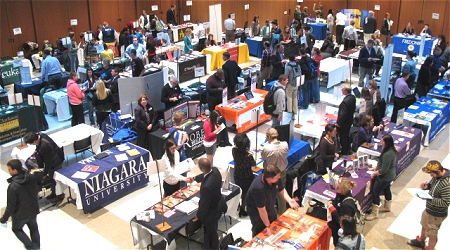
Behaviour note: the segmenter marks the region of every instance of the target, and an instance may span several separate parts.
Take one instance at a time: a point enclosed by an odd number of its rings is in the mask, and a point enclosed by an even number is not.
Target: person
[[[381,94],[379,90],[377,82],[374,80],[370,80],[369,83],[369,91],[370,95],[372,98],[374,104],[378,101],[382,100],[381,99]]]
[[[96,89],[96,83],[98,79],[93,73],[93,69],[89,67],[86,72],[86,79],[83,81],[84,85],[84,94],[87,101],[88,110],[88,114],[91,126],[95,126],[94,109],[92,102]]]
[[[287,157],[289,151],[289,147],[287,142],[278,140],[278,131],[274,128],[269,128],[266,132],[267,143],[264,147],[261,153],[261,157],[264,161],[263,162],[263,166],[265,170],[270,164],[279,168],[281,172],[281,180],[284,186],[286,183],[286,169],[288,164]],[[282,199],[278,199],[278,214],[282,214],[286,209],[286,203]]]
[[[23,139],[25,143],[35,145],[36,148],[33,154],[39,154],[41,161],[38,160],[39,168],[43,168],[43,174],[42,181],[48,179],[52,182],[51,189],[51,194],[45,198],[55,203],[64,199],[64,193],[56,194],[56,181],[54,181],[54,172],[62,168],[62,164],[64,160],[64,153],[63,149],[56,144],[47,134],[41,133],[32,132],[28,132]]]
[[[407,82],[406,82],[409,77],[410,72],[406,71],[403,71],[400,78],[397,79],[394,86],[394,105],[391,118],[391,122],[396,122],[397,120],[398,111],[401,109],[406,108],[410,105],[412,104],[410,100],[407,100],[407,97],[411,95],[411,90],[408,86]]]
[[[147,52],[148,63],[150,63],[154,62],[154,58],[156,55],[156,43],[152,35],[149,35],[147,38],[146,46]]]
[[[373,42],[374,40],[374,45],[373,47],[375,50],[376,59],[377,58],[381,60],[376,60],[374,63],[374,75],[377,77],[381,76],[379,74],[379,73],[383,65],[384,55],[384,49],[382,48],[380,38],[379,40],[377,34],[373,34],[372,37]]]
[[[85,62],[94,63],[98,62],[99,58],[98,56],[97,49],[98,44],[96,39],[94,38],[92,38],[89,43],[85,44],[84,53]]]
[[[376,53],[374,47],[373,49],[374,44],[374,40],[370,39],[369,39],[365,47],[362,48],[359,53],[358,59],[360,63],[359,72],[359,87],[361,87],[365,86],[365,81],[366,75],[369,75],[369,79],[371,79],[373,74],[374,62],[375,57],[376,59]]]
[[[134,49],[132,49],[130,53],[131,57],[131,61],[132,75],[134,77],[142,77],[145,72],[145,70],[142,59],[138,57],[137,56],[137,51]]]
[[[49,84],[47,85],[52,85],[58,89],[62,87],[62,76],[61,65],[58,60],[50,55],[51,53],[52,52],[47,49],[43,51],[43,59],[41,68],[41,72],[42,80],[43,82]]]
[[[339,241],[339,236],[338,231],[340,227],[340,218],[346,215],[350,217],[354,216],[357,210],[355,202],[352,196],[352,190],[357,184],[353,181],[352,181],[345,177],[340,177],[336,185],[336,197],[332,200],[328,200],[326,207],[330,212],[332,220],[327,223],[330,228],[332,233],[333,243],[335,247]]]
[[[319,76],[321,75],[320,66],[320,62],[322,61],[322,57],[321,52],[319,48],[316,47],[312,49],[311,59],[312,58],[315,63],[316,61],[316,66],[317,76],[314,77],[311,82],[310,98],[311,103],[316,103],[320,102],[320,91]]]
[[[114,101],[114,99],[113,95],[111,91],[105,87],[105,83],[101,80],[99,80],[96,84],[96,90],[92,98],[92,104],[94,108],[95,106],[95,112],[97,120],[97,127],[101,129],[103,123],[109,115],[111,113],[112,105]]]
[[[308,54],[311,54],[312,52],[313,47],[316,41],[316,37],[314,35],[311,31],[311,26],[307,26],[303,29],[305,30],[306,46],[307,44],[306,50]]]
[[[344,51],[346,51],[355,48],[358,38],[356,30],[354,26],[355,25],[355,21],[354,20],[350,20],[350,25],[344,28],[343,34],[342,34],[344,41]]]
[[[365,18],[363,28],[364,36],[364,40],[366,44],[370,38],[371,40],[371,35],[374,34],[377,28],[377,21],[375,17],[374,18],[374,13],[373,11],[369,11],[369,16]]]
[[[225,43],[232,42],[236,41],[235,40],[235,34],[236,26],[235,21],[231,18],[231,14],[228,14],[228,18],[224,21],[225,33]]]
[[[342,13],[341,9],[339,9],[337,10],[336,19],[336,41],[340,46],[343,42],[343,40],[342,36],[344,31],[345,25],[347,19],[346,15]]]
[[[232,60],[230,60],[230,53],[228,52],[224,52],[223,55],[223,59],[225,62],[222,66],[224,73],[225,82],[228,89],[228,99],[230,99],[236,96],[236,94],[235,87],[238,82],[238,81],[237,77],[240,76],[242,70],[239,66],[236,61]]]
[[[71,126],[75,126],[82,123],[85,123],[83,105],[83,100],[85,96],[86,95],[82,92],[86,89],[81,89],[79,85],[77,84],[78,76],[76,72],[70,72],[69,74],[69,78],[67,82],[67,93],[72,114]]]
[[[306,52],[307,51],[303,48],[300,49],[300,54],[301,58],[298,62],[301,68],[302,74],[304,74],[305,75],[304,82],[301,86],[301,94],[303,98],[303,106],[300,107],[303,109],[308,109],[310,103],[311,91],[312,86],[314,82],[316,76],[311,72],[312,70],[310,64],[311,63],[315,65],[313,66],[318,66],[317,62],[312,59]]]
[[[385,199],[384,205],[380,212],[390,212],[391,207],[392,203],[392,195],[390,187],[392,182],[396,176],[397,152],[394,143],[393,137],[389,134],[383,136],[381,140],[382,150],[381,154],[379,158],[380,159],[376,167],[372,168],[369,163],[369,170],[374,172],[370,175],[373,180],[372,197],[372,212],[367,216],[365,218],[366,221],[371,221],[377,219],[380,211],[381,203],[380,198],[380,194],[384,193]]]
[[[255,15],[257,16],[254,16],[253,20],[250,27],[252,37],[257,36],[261,35],[260,34],[260,31],[259,16]]]
[[[301,7],[300,5],[296,5],[294,12],[294,19],[300,24],[302,23],[301,16]]]
[[[323,60],[324,59],[331,57],[335,54],[334,49],[335,45],[334,44],[333,37],[332,33],[325,38],[323,43],[320,49]]]
[[[285,45],[283,46],[288,46],[293,42],[290,31],[290,27],[286,25],[281,35],[280,40],[280,44]]]
[[[450,172],[448,168],[444,168],[439,161],[431,160],[422,169],[423,172],[429,174],[432,179],[428,182],[419,184],[422,190],[431,190],[427,193],[433,198],[429,199],[422,198],[426,201],[426,207],[423,212],[420,222],[422,226],[420,236],[418,236],[414,239],[408,240],[407,244],[413,246],[425,249],[425,240],[428,237],[428,245],[426,249],[434,249],[437,243],[439,230],[443,222],[447,217],[450,198]]]
[[[326,33],[332,36],[334,35],[335,21],[335,19],[333,15],[333,10],[331,9],[328,10],[327,19],[327,25],[328,33]]]
[[[430,38],[432,35],[432,31],[429,27],[429,24],[424,24],[424,26],[420,33],[423,34],[427,34]]]
[[[407,35],[414,35],[414,29],[410,22],[408,22],[407,26],[403,29],[402,34]]]
[[[177,111],[173,116],[173,125],[169,130],[168,132],[173,134],[173,139],[176,144],[176,149],[179,153],[180,157],[180,160],[183,161],[187,159],[186,153],[185,150],[185,143],[186,143],[188,139],[188,135],[183,129],[181,126],[184,116],[184,112],[180,111]]]
[[[356,108],[356,112],[357,110],[359,115],[358,117],[358,121],[362,121],[363,117],[367,114],[372,114],[373,107],[374,105],[373,97],[374,96],[370,95],[370,92],[368,88],[365,87],[361,89],[360,99],[360,103],[359,107]]]
[[[264,87],[263,84],[264,79],[267,82],[271,74],[272,69],[271,60],[272,51],[270,47],[270,42],[265,40],[263,44],[264,48],[260,64],[261,66],[260,70],[260,74],[257,81],[257,87],[258,89],[262,89]]]
[[[50,40],[44,40],[43,43],[41,51],[42,49],[42,51],[46,50],[50,51],[50,53],[52,52],[54,47],[53,46],[49,41]]]
[[[246,195],[249,188],[254,178],[252,167],[256,166],[255,160],[252,154],[249,152],[250,148],[250,141],[246,133],[238,133],[233,140],[235,147],[232,148],[232,154],[234,162],[234,179],[236,184],[241,188],[242,192],[241,199],[242,201],[240,205],[239,213],[239,217],[248,216],[248,214],[246,211]]]
[[[446,38],[444,34],[440,34],[438,37],[438,40],[436,46],[437,47],[441,48],[441,50],[442,52],[446,50],[447,44]]]
[[[155,131],[157,128],[157,118],[158,120],[157,112],[153,108],[148,102],[148,97],[144,94],[140,94],[138,98],[138,104],[134,111],[136,123],[137,138],[137,145],[143,148],[149,149],[149,145],[148,136],[149,132]]]
[[[288,61],[284,58],[284,47],[282,44],[278,44],[276,45],[275,46],[275,50],[272,55],[271,58],[271,64],[272,68],[271,73],[271,79],[268,81],[273,81],[278,79],[280,75],[284,73],[285,65]]]
[[[149,30],[150,26],[150,17],[146,12],[146,10],[142,10],[142,13],[138,20],[140,28],[143,30]]]
[[[433,64],[433,60],[431,57],[427,57],[421,67],[418,74],[417,84],[415,89],[415,93],[413,93],[419,97],[426,96],[430,89],[431,85],[431,67]]]
[[[197,27],[195,30],[195,36],[199,39],[198,44],[198,51],[200,51],[200,52],[205,48],[206,34],[206,30],[203,25],[203,23],[201,20],[197,20]]]
[[[120,69],[117,67],[115,68],[113,68],[113,70],[111,72],[112,77],[110,83],[109,88],[113,97],[113,103],[111,107],[112,112],[117,112],[120,108],[119,90],[118,87],[118,80],[120,77],[119,73]]]
[[[127,27],[124,27],[121,32],[119,36],[119,51],[120,56],[125,56],[125,51],[126,49],[129,45],[130,44],[128,39],[129,33],[129,31]]]
[[[339,239],[339,241],[335,248],[336,250],[357,249],[366,249],[366,242],[364,236],[360,233],[357,232],[356,221],[355,223],[354,217],[352,217],[348,215],[343,215],[345,216],[340,217],[340,223],[339,223],[342,230],[341,231],[342,233]],[[358,242],[359,240],[359,244],[358,246]]]
[[[269,41],[269,47],[272,48],[270,47],[271,35],[270,22],[267,18],[265,21],[265,24],[261,29],[262,40],[263,44],[265,41]]]
[[[193,49],[192,40],[192,30],[189,28],[187,28],[185,32],[184,41],[184,53],[187,54],[188,54],[192,53]]]
[[[183,94],[181,89],[178,83],[178,78],[174,77],[176,76],[171,76],[168,83],[162,88],[161,97],[161,102],[165,103],[165,109],[169,109],[179,104],[183,99]]]
[[[12,231],[16,236],[24,245],[26,249],[40,249],[40,235],[37,222],[37,216],[39,213],[38,195],[39,191],[38,183],[33,174],[29,174],[22,166],[22,163],[17,159],[12,159],[6,163],[8,171],[11,176],[7,181],[9,184],[7,190],[7,203],[5,211],[3,215],[0,219],[0,223],[6,225],[8,219],[12,216]],[[29,236],[22,230],[25,225],[28,227],[30,236]],[[8,237],[5,234],[4,237]]]
[[[272,234],[270,226],[271,223],[277,219],[277,212],[275,209],[275,204],[277,195],[284,199],[293,210],[299,208],[297,201],[289,196],[281,180],[281,171],[277,166],[269,165],[264,171],[262,175],[257,177],[253,180],[247,193],[246,202],[247,200],[247,211],[249,215],[252,226],[252,237],[255,237],[256,235],[264,230],[265,235],[270,235]]]
[[[113,50],[108,47],[106,43],[103,43],[103,47],[104,49],[100,54],[99,56],[102,61],[106,60],[110,62],[111,64],[114,60],[114,54]]]
[[[222,103],[222,97],[223,89],[226,85],[225,84],[224,71],[220,67],[215,73],[208,77],[207,81],[206,82],[207,100],[208,106],[209,111],[212,112],[218,104]]]
[[[355,96],[351,94],[352,89],[351,89],[350,85],[345,84],[341,90],[344,97],[343,101],[340,103],[338,111],[338,118],[336,124],[340,140],[341,148],[341,155],[348,155],[349,151],[350,142],[349,141],[349,134],[350,128],[353,123],[353,117],[356,107],[356,100]]]
[[[104,44],[109,45],[115,46],[116,41],[118,41],[119,37],[119,35],[117,31],[113,28],[109,26],[107,22],[103,22],[102,28],[98,36],[99,40],[102,40]]]
[[[319,148],[320,156],[317,163],[318,167],[318,174],[326,174],[328,170],[332,171],[332,164],[335,160],[339,158],[339,154],[337,153],[336,146],[336,139],[337,129],[334,124],[327,124],[322,134],[319,144]]]
[[[217,46],[217,42],[214,39],[214,35],[212,34],[208,34],[208,36],[206,40],[205,41],[205,47],[209,48],[209,47],[213,46]]]
[[[441,48],[436,46],[433,50],[433,54],[430,56],[433,60],[433,63],[431,67],[430,66],[431,76],[431,84],[433,84],[429,87],[432,88],[439,80],[439,79],[441,72],[444,72],[446,68],[446,66],[442,65],[441,58],[442,52]]]
[[[375,132],[379,131],[383,128],[382,124],[378,126],[374,126],[374,120],[372,116],[368,114],[366,114],[361,120],[360,126],[353,140],[352,146],[352,150],[356,153],[360,146],[369,147],[371,146],[372,141]]]
[[[299,44],[299,32],[301,28],[299,25],[299,22],[296,20],[294,20],[291,25],[290,30],[289,30],[292,43],[295,45],[295,44]]]
[[[168,26],[169,24],[176,25],[177,25],[175,11],[175,5],[171,5],[169,9],[167,10],[166,15],[166,19]]]
[[[164,170],[164,174],[165,174],[163,182],[164,193],[164,197],[170,196],[180,188],[181,181],[191,182],[191,178],[187,178],[176,171],[176,167],[180,162],[180,154],[176,149],[177,145],[173,139],[167,139],[164,146],[165,148],[165,154],[161,157],[165,162],[166,167]]]
[[[213,160],[215,152],[217,148],[217,135],[222,129],[220,124],[218,124],[219,119],[221,115],[219,111],[215,110],[213,110],[210,114],[209,118],[203,123],[204,137],[204,145],[205,149],[206,157],[211,164],[211,168],[213,165]]]
[[[276,49],[275,46],[279,44],[280,40],[280,38],[282,31],[278,25],[278,21],[275,19],[274,19],[271,24],[272,24],[272,27],[270,31],[271,41],[271,46],[272,50]]]
[[[284,74],[288,76],[288,84],[286,87],[286,99],[287,112],[293,113],[294,115],[297,114],[298,108],[298,93],[297,78],[300,77],[295,75],[295,71],[301,74],[301,69],[299,65],[295,62],[295,56],[296,55],[293,54],[289,55],[289,62],[285,67],[285,72]]]
[[[285,89],[289,81],[289,79],[287,75],[283,74],[281,74],[278,79],[278,80],[272,87],[275,92],[273,96],[274,100],[274,103],[276,107],[272,114],[271,113],[272,123],[271,127],[274,128],[280,124],[282,117],[283,111],[285,110],[286,104],[285,98],[286,92],[285,94]]]
[[[410,75],[408,79],[407,80],[408,85],[411,89],[413,86],[413,84],[416,78],[415,70],[416,68],[416,63],[414,59],[417,55],[415,52],[411,51],[407,51],[406,54],[406,62],[403,66],[402,71],[409,71],[410,73]]]
[[[388,47],[391,35],[391,26],[393,22],[390,18],[390,13],[386,13],[385,16],[385,17],[382,22],[382,26],[381,33],[383,35],[382,38],[382,44],[384,47]]]
[[[212,167],[212,163],[206,158],[201,158],[198,163],[199,167],[202,172],[194,178],[196,182],[201,182],[200,193],[200,198],[197,213],[193,221],[200,220],[204,226],[204,240],[203,249],[219,249],[219,243],[217,231],[218,227],[218,220],[221,215],[222,209],[220,206],[223,200],[221,192],[222,180],[221,174],[216,167]]]
[[[105,81],[106,84],[108,84],[111,78],[111,74],[112,68],[109,60],[107,59],[103,59],[102,62],[102,67],[100,72],[95,72],[94,74],[100,79],[104,81]]]
[[[75,39],[75,33],[73,32],[69,32],[70,44],[68,45],[69,47],[69,54],[68,52],[70,62],[70,66],[69,70],[72,72],[73,72],[77,71],[78,65],[78,58],[77,54],[78,52],[78,48]]]
[[[135,36],[133,36],[132,41],[132,43],[126,47],[125,53],[125,57],[129,59],[131,59],[131,51],[134,50],[136,51],[136,55],[137,57],[142,59],[144,55],[146,50],[144,46],[142,44],[138,43],[138,38]]]

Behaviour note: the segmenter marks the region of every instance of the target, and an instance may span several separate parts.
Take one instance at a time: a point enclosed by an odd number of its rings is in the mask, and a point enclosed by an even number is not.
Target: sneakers
[[[425,249],[425,242],[419,240],[419,239],[418,235],[415,239],[408,240],[407,243],[408,245],[416,247],[423,249]]]

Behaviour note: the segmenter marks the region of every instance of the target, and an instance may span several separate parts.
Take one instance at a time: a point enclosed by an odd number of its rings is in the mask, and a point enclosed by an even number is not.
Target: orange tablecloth
[[[244,132],[254,127],[258,124],[261,124],[270,119],[272,119],[270,115],[265,114],[263,108],[264,98],[268,93],[267,91],[256,89],[255,93],[262,95],[262,99],[255,103],[247,101],[246,97],[242,95],[229,100],[229,104],[232,104],[235,98],[239,98],[245,103],[245,107],[243,109],[239,110],[228,107],[222,107],[221,104],[217,105],[215,109],[217,109],[225,119],[225,120],[233,122],[236,126],[237,132],[240,133]],[[256,119],[256,111],[259,110],[259,119]]]
[[[231,55],[231,60],[236,60],[237,63],[240,64],[250,61],[249,56],[249,54],[248,45],[244,43],[239,44],[238,46],[234,46],[234,42],[230,46],[227,44],[221,47],[215,46],[208,48],[203,49],[202,53],[205,54],[210,54],[211,56],[211,63],[210,68],[211,70],[215,70],[219,68],[221,68],[224,63],[223,59],[222,58],[223,53],[228,51]]]
[[[300,241],[299,243],[304,247],[301,249],[329,249],[331,235],[331,231],[327,225],[327,222],[291,209],[288,210],[275,220],[270,226],[272,232],[272,236],[267,236],[262,232],[257,235],[242,248],[255,248],[259,245],[277,246],[281,248],[278,249],[283,249],[282,240],[289,240],[295,242]],[[304,241],[300,240],[303,234],[306,234],[312,227],[316,228],[309,239],[310,240]],[[275,238],[276,234],[283,234],[277,239]]]

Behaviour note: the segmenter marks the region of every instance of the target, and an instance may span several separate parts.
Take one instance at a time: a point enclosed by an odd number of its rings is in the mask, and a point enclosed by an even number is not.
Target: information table
[[[352,67],[352,61],[336,58],[335,58],[330,57],[325,59],[320,62],[320,68],[321,74],[326,74],[328,75],[327,80],[327,88],[330,88],[350,78],[350,67]]]
[[[326,114],[322,117],[316,117],[316,113],[305,119],[300,121],[300,127],[294,127],[294,132],[299,134],[302,136],[310,137],[320,139],[324,130],[326,125],[330,123],[334,124],[337,120],[337,113],[338,109],[334,107],[326,106]]]
[[[238,133],[242,133],[250,129],[271,119],[270,115],[265,114],[263,108],[264,98],[268,93],[267,91],[256,89],[254,93],[254,98],[247,100],[245,96],[241,95],[229,100],[227,107],[222,107],[222,104],[217,105],[216,108],[221,114],[227,122],[231,122],[232,124],[236,124],[236,128]],[[240,109],[233,108],[229,106],[232,105]],[[257,115],[259,111],[259,119]]]
[[[71,111],[69,107],[69,100],[66,88],[56,90],[47,92],[43,95],[44,102],[46,106],[47,112],[49,114],[53,114],[57,113],[58,121],[64,121],[70,119],[72,116]]]
[[[450,81],[442,81],[438,83],[428,92],[427,96],[431,97],[448,101],[450,101]]]
[[[76,205],[78,209],[82,209],[86,213],[93,211],[103,205],[135,190],[136,188],[144,186],[148,183],[147,166],[147,162],[153,161],[148,151],[133,144],[129,143],[125,143],[104,151],[108,156],[102,159],[96,159],[92,157],[87,158],[55,172],[54,178],[57,182],[56,193],[62,192],[67,186],[73,189],[76,196]]]
[[[263,232],[256,235],[253,239],[243,246],[244,249],[265,249],[272,244],[275,248],[270,247],[270,249],[296,249],[294,246],[283,242],[290,241],[301,244],[302,249],[329,249],[331,235],[331,231],[327,225],[326,221],[307,215],[301,212],[289,208],[270,225],[270,228],[272,233],[269,237]]]
[[[124,119],[120,119],[121,115],[119,111],[115,113],[110,113],[109,115],[101,125],[101,129],[104,134],[103,138],[102,143],[108,143],[108,139],[113,137],[114,133],[118,130],[124,128],[131,129],[135,122],[134,118],[129,117],[129,118]]]
[[[450,104],[449,102],[429,97],[422,97],[413,104],[407,108],[404,114],[404,120],[406,125],[411,126],[414,124],[418,124],[427,126],[428,128],[425,134],[424,142],[424,146],[428,146],[429,144],[436,136],[446,125],[449,122]]]
[[[222,67],[224,63],[222,56],[224,52],[230,52],[230,60],[235,60],[239,64],[245,63],[250,61],[249,54],[248,45],[245,43],[241,43],[237,46],[233,43],[228,43],[222,46],[214,46],[207,48],[203,49],[202,54],[211,54],[211,62],[210,69],[215,70]]]
[[[392,36],[392,44],[394,45],[393,52],[396,53],[402,54],[406,54],[407,51],[413,51],[418,55],[419,55],[421,42],[421,37],[419,36],[413,35],[409,35],[397,34]],[[437,38],[425,38],[425,43],[423,52],[422,56],[426,57],[430,55],[432,55],[432,50],[434,47],[435,43],[437,43]]]
[[[245,42],[248,46],[249,52],[250,55],[255,56],[259,58],[263,57],[262,56],[263,47],[262,36],[254,36],[256,37],[248,38],[245,41]]]
[[[311,33],[315,36],[317,40],[323,40],[326,38],[327,26],[326,24],[318,23],[308,23],[307,25],[311,27]]]

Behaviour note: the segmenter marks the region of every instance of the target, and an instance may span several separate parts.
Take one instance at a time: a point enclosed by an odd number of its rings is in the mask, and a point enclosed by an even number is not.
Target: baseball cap
[[[437,172],[441,169],[441,164],[437,161],[429,161],[426,165],[426,166],[422,168],[422,170],[424,173],[428,173]]]

